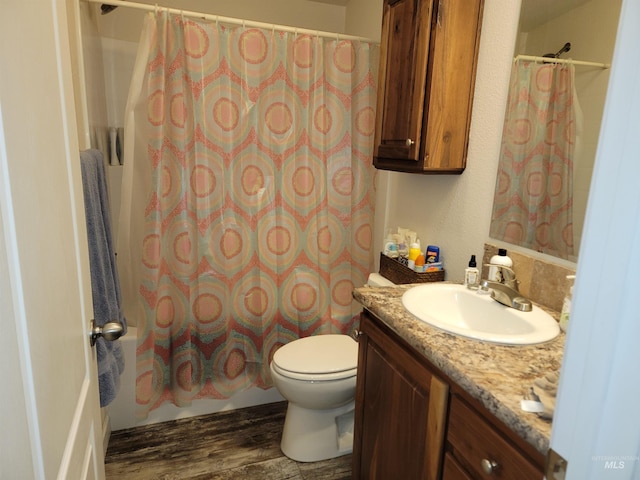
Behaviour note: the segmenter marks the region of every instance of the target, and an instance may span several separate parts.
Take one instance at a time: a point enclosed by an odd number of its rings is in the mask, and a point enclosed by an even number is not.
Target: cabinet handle
[[[409,147],[415,144],[415,141],[414,141],[410,139],[406,139],[405,143],[407,147]]]
[[[492,460],[486,459],[482,459],[481,462],[481,466],[483,471],[487,474],[491,474],[496,472],[499,468],[499,464],[496,462]]]
[[[362,335],[362,331],[358,330],[354,330],[351,334],[351,337],[357,342],[359,342],[360,336]]]

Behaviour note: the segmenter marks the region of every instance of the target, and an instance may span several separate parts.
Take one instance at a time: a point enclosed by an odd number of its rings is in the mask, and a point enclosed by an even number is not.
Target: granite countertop
[[[403,307],[401,299],[403,293],[413,285],[403,285],[391,287],[366,287],[356,288],[353,293],[354,298],[428,359],[460,387],[484,405],[489,411],[542,454],[547,455],[551,431],[551,422],[540,418],[537,414],[524,412],[520,408],[520,401],[538,376],[560,371],[565,339],[563,332],[551,342],[535,345],[513,347],[488,343],[457,336],[431,326],[417,319]]]

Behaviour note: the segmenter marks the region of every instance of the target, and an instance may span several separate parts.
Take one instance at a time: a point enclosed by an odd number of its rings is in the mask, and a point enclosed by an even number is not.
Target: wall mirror
[[[510,84],[509,99],[505,119],[490,231],[491,238],[571,261],[577,260],[591,178],[607,88],[621,5],[621,0],[523,0]]]

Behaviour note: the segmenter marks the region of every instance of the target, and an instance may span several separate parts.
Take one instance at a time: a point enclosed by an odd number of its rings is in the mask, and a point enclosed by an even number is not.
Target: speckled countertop
[[[546,456],[551,432],[551,422],[543,419],[532,413],[523,412],[520,408],[520,401],[535,379],[551,372],[559,372],[563,353],[565,337],[563,333],[550,342],[536,345],[512,347],[487,343],[450,334],[418,320],[403,307],[401,297],[412,284],[392,287],[366,287],[356,288],[353,293],[354,298],[380,319],[470,395],[481,402],[489,411],[542,454]]]

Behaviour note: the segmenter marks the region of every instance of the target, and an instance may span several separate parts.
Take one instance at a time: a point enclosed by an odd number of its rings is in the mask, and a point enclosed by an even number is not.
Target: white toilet
[[[355,403],[355,395],[358,345],[350,336],[337,334],[328,334],[302,338],[291,342],[277,350],[270,365],[270,369],[274,385],[285,399],[289,401],[281,442],[282,452],[288,457],[296,461],[307,462],[319,461],[351,453],[353,442],[353,415]]]
[[[281,443],[282,452],[291,459],[303,462],[319,461],[351,453],[353,448],[353,432],[358,344],[348,335],[328,334],[303,338],[293,341],[277,350],[270,365],[271,374],[275,386],[283,397],[289,401]],[[373,272],[366,283],[370,286],[393,286],[394,283]]]

